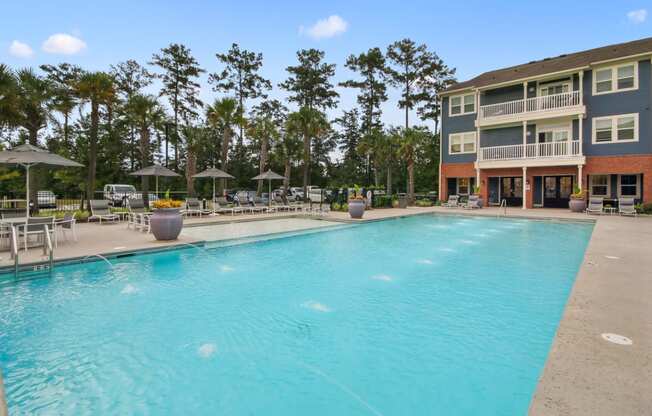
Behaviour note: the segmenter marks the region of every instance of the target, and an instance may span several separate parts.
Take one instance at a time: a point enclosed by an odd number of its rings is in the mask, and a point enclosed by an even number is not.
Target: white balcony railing
[[[571,92],[541,96],[518,100],[495,104],[480,106],[480,119],[486,119],[496,117],[514,115],[518,114],[554,110],[562,109],[580,105],[581,103],[579,90]]]
[[[580,151],[579,140],[573,140],[571,141],[550,142],[544,143],[537,143],[501,146],[484,147],[480,148],[479,157],[479,161],[493,161],[523,159],[536,159],[559,158],[575,156],[581,156]]]

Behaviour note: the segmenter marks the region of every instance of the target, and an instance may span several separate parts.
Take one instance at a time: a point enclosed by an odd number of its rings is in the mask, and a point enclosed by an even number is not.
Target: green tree
[[[253,139],[255,148],[259,150],[259,173],[263,173],[269,168],[269,152],[279,138],[287,116],[287,109],[279,100],[265,100],[253,108],[249,120],[248,127],[248,135]],[[259,196],[262,191],[263,187],[263,181],[258,181],[257,192]]]
[[[404,109],[405,113],[405,129],[409,128],[409,112],[414,109],[417,104],[426,98],[423,92],[419,90],[417,84],[427,78],[432,68],[431,62],[433,58],[432,54],[428,51],[425,44],[418,45],[410,39],[403,39],[388,46],[386,54],[387,58],[391,64],[386,69],[390,82],[393,86],[400,89],[401,98],[398,103],[399,108]]]
[[[424,70],[425,75],[417,82],[419,93],[422,103],[417,108],[417,113],[421,120],[432,120],[434,124],[434,132],[438,131],[441,113],[439,93],[452,85],[456,81],[454,75],[456,70],[448,67],[439,56],[433,53],[430,58],[428,68]]]
[[[192,55],[190,49],[181,44],[171,44],[167,47],[162,49],[160,54],[154,54],[150,64],[162,69],[163,73],[157,75],[163,85],[160,95],[167,96],[173,113],[174,133],[173,139],[175,167],[178,168],[179,162],[179,149],[180,145],[179,134],[179,118],[187,120],[197,116],[196,109],[203,104],[198,98],[200,86],[197,79],[204,71]]]
[[[7,128],[16,124],[18,117],[18,101],[19,97],[18,90],[18,82],[14,72],[6,65],[0,63],[0,129]]]
[[[300,108],[301,116],[294,116],[299,117],[309,116],[315,120],[322,120],[323,114],[319,117],[314,116],[319,112],[336,106],[338,95],[330,81],[335,72],[335,64],[330,64],[323,62],[325,52],[314,49],[297,51],[298,65],[286,67],[286,71],[290,74],[287,80],[278,85],[290,93],[288,100],[297,104]],[[303,186],[305,195],[310,181],[310,161],[311,141],[315,136],[310,133],[312,129],[307,129],[303,137],[304,144],[303,163]],[[320,123],[307,123],[315,125]]]
[[[427,129],[419,127],[415,128],[402,129],[396,132],[397,138],[399,139],[397,153],[399,158],[405,162],[407,166],[408,180],[408,189],[407,191],[409,203],[414,203],[415,195],[415,190],[414,186],[415,182],[415,177],[414,170],[415,162],[420,155],[427,141],[429,135]]]
[[[362,178],[363,173],[361,169],[364,162],[358,147],[363,134],[360,124],[360,114],[357,108],[347,111],[343,111],[341,116],[332,121],[339,126],[339,130],[334,134],[338,145],[338,149],[342,152],[343,156],[341,168],[343,174],[342,181],[348,183],[358,183]]]
[[[94,195],[95,189],[97,162],[100,112],[100,105],[107,106],[115,100],[115,88],[112,76],[104,72],[86,72],[81,75],[75,86],[76,95],[84,102],[90,103],[90,125],[88,149],[88,173],[86,191],[86,199],[89,204]]]
[[[283,189],[284,195],[287,195],[287,191],[289,186],[292,170],[292,165],[302,157],[303,139],[303,134],[298,127],[296,120],[292,120],[288,117],[285,123],[285,127],[281,131],[279,139],[274,149],[278,159],[282,161],[284,169],[284,174]]]
[[[351,55],[348,57],[345,65],[348,69],[360,74],[362,80],[348,80],[339,84],[344,87],[358,89],[359,93],[357,97],[357,101],[361,108],[364,115],[362,126],[362,130],[368,134],[374,129],[381,128],[382,124],[380,120],[382,113],[381,106],[383,102],[387,101],[387,88],[385,79],[386,75],[386,65],[385,58],[379,48],[371,48],[366,53],[362,53],[357,56]]]
[[[233,94],[238,101],[238,109],[241,115],[245,115],[245,103],[247,99],[267,98],[266,91],[271,89],[271,82],[258,74],[263,64],[263,57],[262,53],[256,53],[241,48],[234,42],[228,52],[224,54],[216,54],[218,61],[224,65],[224,69],[218,73],[214,73],[209,76],[209,83],[214,84],[214,90]],[[241,147],[243,143],[243,131],[244,125],[241,123],[238,141]]]
[[[149,95],[144,95],[137,93],[133,93],[129,99],[126,106],[126,110],[134,124],[138,126],[139,134],[139,142],[140,164],[142,169],[147,166],[152,162],[151,153],[152,144],[151,139],[151,130],[157,122],[164,118],[164,112],[157,101],[156,97]],[[143,197],[147,203],[149,194],[149,177],[141,176],[141,184]]]
[[[228,156],[229,150],[234,134],[234,127],[243,123],[238,108],[238,104],[236,99],[229,97],[219,99],[215,100],[213,104],[207,107],[206,112],[206,119],[211,127],[222,132],[221,149],[220,163],[221,169],[226,171],[228,168]]]
[[[67,148],[72,145],[70,138],[70,118],[74,109],[79,104],[74,89],[76,83],[83,72],[81,67],[67,63],[62,63],[58,65],[41,65],[40,67],[46,74],[52,88],[53,97],[50,106],[53,111],[59,114],[63,117],[63,125],[61,129],[63,132],[63,142]]]

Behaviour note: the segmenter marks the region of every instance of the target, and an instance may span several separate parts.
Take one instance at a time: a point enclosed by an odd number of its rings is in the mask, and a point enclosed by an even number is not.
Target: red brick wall
[[[587,189],[587,175],[600,174],[643,174],[643,194],[644,202],[652,202],[652,155],[634,155],[630,156],[587,157],[586,164],[583,168],[583,188]],[[530,187],[526,197],[526,207],[532,208],[533,200],[534,176],[557,175],[575,175],[577,184],[578,170],[576,166],[551,166],[549,167],[531,167],[527,169],[527,177]],[[447,179],[455,177],[476,177],[476,171],[473,163],[465,163],[461,164],[442,164],[441,179],[440,199],[445,199],[447,194]],[[508,169],[489,169],[481,170],[480,181],[481,195],[484,200],[488,201],[488,178],[494,176],[522,176],[522,168],[510,168]]]

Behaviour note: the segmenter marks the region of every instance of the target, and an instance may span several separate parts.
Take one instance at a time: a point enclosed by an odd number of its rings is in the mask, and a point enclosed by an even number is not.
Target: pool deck
[[[652,402],[652,288],[652,217],[626,218],[608,215],[593,217],[572,213],[564,209],[533,209],[507,208],[507,218],[547,219],[595,222],[594,230],[531,404],[529,414],[539,416],[585,415],[600,416],[651,414]],[[109,257],[132,251],[165,249],[177,245],[201,243],[212,240],[221,240],[319,228],[338,224],[376,221],[396,217],[426,214],[496,216],[505,214],[503,210],[488,208],[477,210],[450,209],[438,207],[419,208],[413,207],[405,209],[379,209],[367,211],[363,220],[351,220],[347,213],[333,212],[318,218],[284,213],[194,218],[186,220],[184,230],[178,241],[170,242],[157,242],[152,235],[126,229],[126,223],[106,225],[78,224],[78,243],[61,241],[55,252],[57,260],[81,258],[98,254]],[[631,346],[616,345],[601,338],[602,333],[620,334],[634,340]],[[43,260],[40,249],[30,249],[27,253],[20,251],[21,264]],[[9,252],[0,252],[0,266],[10,266]],[[0,393],[0,416],[2,416],[2,397]]]

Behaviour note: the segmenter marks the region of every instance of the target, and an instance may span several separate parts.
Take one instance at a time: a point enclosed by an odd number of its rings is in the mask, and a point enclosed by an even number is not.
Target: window
[[[469,190],[470,180],[469,178],[458,178],[457,181],[457,194],[460,195],[467,195],[469,194]]]
[[[638,175],[619,175],[619,196],[632,197],[639,197],[638,188]]]
[[[592,175],[590,178],[590,192],[591,196],[598,196],[607,197],[609,194],[609,175]]]
[[[475,96],[476,95],[472,94],[465,95],[453,96],[450,99],[450,108],[449,115],[451,116],[469,114],[475,112]]]
[[[638,113],[630,114],[593,118],[593,131],[592,138],[594,144],[601,143],[632,142],[638,141]]]
[[[458,133],[449,135],[449,154],[455,154],[476,153],[475,132],[468,132],[466,133]]]
[[[537,137],[539,143],[560,142],[564,142],[570,140],[571,136],[571,132],[572,128],[570,124],[557,124],[555,125],[537,125]]]
[[[540,96],[544,96],[557,94],[566,93],[570,91],[570,82],[554,82],[556,83],[551,83],[540,85],[540,89],[539,94]]]
[[[628,63],[610,67],[597,69],[594,71],[593,84],[593,94],[595,95],[623,91],[638,89],[638,63]]]

